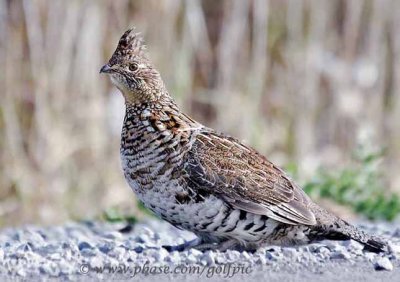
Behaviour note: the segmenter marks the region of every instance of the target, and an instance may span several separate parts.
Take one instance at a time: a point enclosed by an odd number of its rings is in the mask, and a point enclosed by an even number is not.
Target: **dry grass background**
[[[97,215],[107,207],[115,205],[135,205],[133,194],[124,182],[119,163],[119,135],[123,114],[123,102],[106,78],[99,75],[98,71],[111,55],[121,34],[128,28],[134,26],[144,34],[152,60],[161,72],[171,93],[185,110],[204,123],[243,139],[281,165],[291,162],[298,162],[302,176],[310,175],[320,165],[339,166],[349,161],[351,152],[359,141],[388,148],[384,164],[388,186],[384,189],[400,189],[400,0],[350,1],[289,0],[219,1],[207,0],[123,1],[0,0],[0,225],[18,224],[28,222],[55,223],[71,218],[85,218]]]

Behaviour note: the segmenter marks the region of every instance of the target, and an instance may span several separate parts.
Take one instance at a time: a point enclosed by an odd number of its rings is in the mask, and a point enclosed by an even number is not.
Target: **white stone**
[[[49,254],[48,257],[50,260],[56,261],[61,260],[61,254],[59,253],[51,253],[53,254]]]
[[[400,254],[400,246],[399,244],[395,244],[391,242],[388,243],[389,249],[389,251],[392,253]]]
[[[331,251],[327,248],[325,247],[322,247],[318,248],[318,253],[319,253],[325,256],[329,254],[330,252]]]
[[[194,249],[193,248],[189,250],[189,254],[190,254],[196,257],[200,256],[204,253],[196,249]]]
[[[240,253],[238,251],[234,250],[228,250],[226,253],[227,258],[230,260],[234,261],[238,260],[239,256],[240,258]]]
[[[72,274],[76,271],[76,267],[73,266],[69,263],[63,262],[65,261],[60,261],[59,265],[60,273],[66,275]]]
[[[186,258],[186,262],[190,264],[193,264],[197,262],[197,258],[192,254],[189,254]]]
[[[374,253],[368,252],[364,254],[364,257],[368,259],[370,262],[374,261],[377,255]]]
[[[290,248],[283,248],[282,251],[284,256],[290,258],[295,258],[297,256],[297,252],[296,249]]]
[[[168,254],[170,255],[166,257],[165,260],[166,261],[171,263],[172,264],[179,264],[180,260],[180,257],[179,252],[175,251],[172,252]]]
[[[347,260],[351,258],[351,255],[346,251],[335,251],[331,256],[332,259],[345,259]]]
[[[215,264],[215,256],[216,256],[214,252],[211,251],[207,251],[206,254],[205,252],[202,258],[202,261],[205,261],[207,265],[211,265]]]
[[[98,268],[103,266],[103,262],[101,258],[97,256],[92,258],[91,258],[90,262],[90,266],[93,268]]]
[[[124,248],[122,247],[117,247],[113,249],[108,253],[109,256],[119,259],[123,258],[122,257],[126,252]]]
[[[394,237],[400,237],[400,228],[396,228],[392,235]]]
[[[251,257],[248,252],[244,251],[243,253],[242,251],[241,257],[244,259],[249,260]]]
[[[18,276],[25,277],[26,275],[26,271],[23,269],[18,269],[17,274]]]
[[[161,248],[161,249],[154,253],[153,257],[154,257],[157,262],[161,262],[165,260],[165,258],[169,256],[169,252],[163,248]]]
[[[393,269],[393,265],[390,260],[386,257],[379,257],[375,262],[374,266],[376,270],[385,270],[392,271]]]
[[[343,242],[343,245],[350,250],[363,250],[364,246],[360,243],[356,241],[352,240],[348,240],[348,241]]]
[[[123,236],[120,232],[114,231],[112,232],[110,232],[104,235],[105,238],[112,239],[119,239],[123,238]]]
[[[148,235],[146,234],[140,234],[137,239],[140,241],[138,242],[145,243],[145,244],[151,241]]]
[[[263,265],[267,263],[267,261],[265,257],[266,256],[261,256],[263,255],[259,256],[256,260],[256,262]]]

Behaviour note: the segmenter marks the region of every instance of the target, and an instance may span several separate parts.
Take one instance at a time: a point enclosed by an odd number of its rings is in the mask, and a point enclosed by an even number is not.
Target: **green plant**
[[[103,220],[109,222],[124,222],[128,223],[132,225],[143,218],[143,216],[148,217],[155,217],[155,215],[148,209],[138,200],[137,199],[136,204],[137,212],[133,213],[132,211],[128,211],[118,206],[111,207],[107,209],[102,213],[101,218]]]
[[[146,216],[152,217],[156,217],[154,213],[149,210],[149,209],[145,207],[143,203],[141,201],[137,200],[137,207],[139,211],[140,211]]]
[[[133,225],[134,224],[138,221],[137,220],[136,216],[132,215],[125,215],[119,208],[115,207],[112,207],[105,210],[102,215],[102,219],[108,222],[126,222]]]
[[[319,198],[329,198],[340,204],[349,206],[356,212],[365,216],[370,219],[382,219],[391,221],[396,218],[400,211],[400,200],[398,194],[385,191],[385,185],[379,165],[384,153],[383,149],[376,151],[371,151],[360,145],[354,153],[355,164],[338,171],[329,171],[323,168],[319,169],[314,178],[303,185],[305,192],[314,199]],[[297,170],[292,168],[293,172]]]

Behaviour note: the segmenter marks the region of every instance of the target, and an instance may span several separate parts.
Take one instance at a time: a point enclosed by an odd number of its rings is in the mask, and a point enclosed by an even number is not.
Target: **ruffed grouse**
[[[122,93],[125,99],[126,113],[123,125],[120,154],[125,177],[130,186],[144,205],[158,216],[179,228],[194,232],[200,239],[175,248],[190,247],[225,250],[231,248],[253,250],[265,244],[282,245],[303,244],[318,240],[327,239],[342,240],[353,239],[365,245],[369,250],[378,252],[386,250],[386,242],[367,234],[313,203],[300,187],[295,183],[279,168],[255,150],[234,138],[215,131],[194,120],[182,112],[169,94],[158,72],[148,58],[141,37],[132,30],[128,30],[122,36],[114,53],[108,63],[102,67],[100,72],[108,74],[112,82]]]

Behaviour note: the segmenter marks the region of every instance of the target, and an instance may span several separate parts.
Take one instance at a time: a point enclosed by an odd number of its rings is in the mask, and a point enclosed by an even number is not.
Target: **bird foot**
[[[232,239],[224,241],[221,243],[205,243],[199,238],[193,240],[180,245],[172,246],[163,246],[166,250],[170,252],[175,251],[183,251],[191,249],[195,249],[201,251],[209,251],[211,250],[223,252],[227,251],[228,249],[241,250],[242,250],[242,248],[240,244],[239,244],[237,240]]]
[[[202,245],[202,241],[200,238],[196,238],[196,239],[189,241],[179,245],[171,246],[167,245],[163,245],[162,248],[166,249],[168,252],[177,251],[183,251],[197,246]]]

